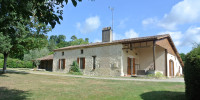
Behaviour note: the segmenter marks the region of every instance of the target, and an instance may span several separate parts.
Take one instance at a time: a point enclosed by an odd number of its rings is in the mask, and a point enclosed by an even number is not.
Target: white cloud
[[[120,20],[120,22],[118,26],[120,28],[125,28],[126,26],[126,24],[125,24],[128,20],[128,18],[123,18],[125,19]]]
[[[82,23],[78,22],[76,25],[76,26],[78,29],[78,31],[79,29],[81,33],[88,33],[92,32],[97,29],[99,28],[100,24],[101,24],[100,19],[98,16],[93,16],[95,17],[90,17],[86,19],[84,23]]]
[[[193,43],[200,43],[200,27],[196,27],[192,26],[193,27],[188,28],[186,32],[185,33],[183,41],[181,45],[184,46],[193,46]]]
[[[170,34],[174,42],[177,47],[179,46],[180,47],[192,47],[194,43],[200,43],[200,27],[196,27],[192,26],[193,27],[190,27],[184,32],[183,33],[179,31],[173,32],[168,31],[164,32],[160,32],[159,35],[162,34]]]
[[[123,34],[121,34],[113,33],[113,40],[117,40],[131,38],[136,38],[140,35],[137,33],[132,29],[128,30],[130,31],[127,31]]]
[[[102,42],[101,41],[100,39],[96,39],[95,38],[94,43],[98,42]]]
[[[128,30],[130,31],[125,32],[125,37],[128,38],[136,38],[140,35],[137,33],[132,29]]]
[[[170,35],[172,38],[176,46],[180,46],[182,41],[180,40],[184,37],[183,36],[182,32],[178,31],[176,32],[164,31],[166,32],[160,32],[159,35],[166,34],[170,34]]]
[[[200,8],[199,3],[200,5],[200,0],[183,0],[185,1],[180,1],[180,2],[173,6],[170,12],[164,15],[162,19],[157,21],[152,18],[150,18],[143,20],[142,24],[144,25],[151,24],[155,24],[160,27],[162,27],[169,30],[173,30],[177,29],[177,25],[200,22]]]
[[[142,22],[143,25],[145,26],[151,24],[157,23],[159,21],[155,18],[146,18],[148,19],[144,19]]]

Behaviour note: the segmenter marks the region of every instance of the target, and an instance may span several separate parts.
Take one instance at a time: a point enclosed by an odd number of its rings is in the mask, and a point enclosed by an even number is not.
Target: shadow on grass
[[[153,91],[151,92],[147,92],[140,95],[143,100],[186,100],[185,96],[185,92],[178,92],[164,91]]]
[[[26,91],[19,90],[13,89],[9,89],[5,87],[0,87],[0,100],[26,100],[28,95],[31,94]]]
[[[20,71],[10,70],[6,70],[6,72],[7,73],[3,74],[3,70],[0,69],[0,77],[9,77],[5,74],[22,74],[23,75],[30,74],[24,71]]]

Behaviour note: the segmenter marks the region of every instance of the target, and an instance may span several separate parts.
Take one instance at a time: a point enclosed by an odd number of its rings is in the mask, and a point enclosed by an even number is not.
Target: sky
[[[115,40],[140,37],[157,35],[164,34],[170,34],[177,48],[179,53],[187,53],[191,50],[195,43],[200,43],[200,0],[82,0],[82,2],[78,2],[77,7],[73,6],[70,0],[69,0],[68,4],[64,7],[63,12],[63,19],[59,25],[58,23],[52,31],[48,33],[48,36],[55,35],[66,35],[66,41],[69,41],[71,36],[75,35],[79,38],[89,38],[89,42],[101,42],[102,38],[102,28],[112,26],[112,11],[108,7],[114,8],[113,15],[113,39]]]

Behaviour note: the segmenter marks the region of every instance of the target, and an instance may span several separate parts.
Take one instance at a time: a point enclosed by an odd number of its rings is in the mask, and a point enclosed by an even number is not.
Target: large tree
[[[14,52],[12,53],[17,53],[21,51],[21,49],[26,49],[26,43],[25,45],[21,45],[25,40],[27,36],[32,36],[29,34],[35,34],[30,30],[33,28],[32,24],[37,23],[46,25],[50,25],[53,29],[55,27],[56,23],[60,24],[60,20],[64,19],[63,18],[62,16],[63,12],[62,8],[64,7],[64,1],[67,5],[68,1],[69,0],[0,0],[0,34],[2,37],[0,38],[0,42],[4,44],[0,46],[0,53],[4,53],[4,58],[3,73],[7,72],[6,71],[7,58],[9,53]],[[77,0],[71,0],[74,6],[76,6],[77,5]],[[78,0],[78,1],[82,1],[83,0]]]

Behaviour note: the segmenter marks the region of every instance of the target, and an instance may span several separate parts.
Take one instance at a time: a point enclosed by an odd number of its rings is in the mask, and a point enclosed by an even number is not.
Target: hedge
[[[7,63],[7,67],[10,68],[33,68],[33,63],[30,61],[24,61],[17,59],[8,58]],[[3,59],[0,59],[0,68],[4,67],[3,66]]]
[[[196,48],[194,48],[191,52],[186,55],[185,61],[184,72],[184,76],[186,88],[185,87],[186,91],[186,96],[187,100],[200,100],[200,47]]]

